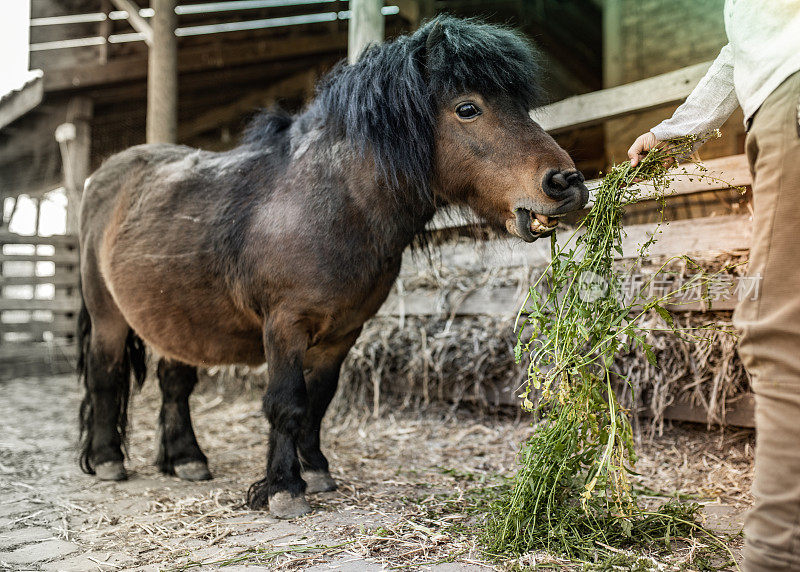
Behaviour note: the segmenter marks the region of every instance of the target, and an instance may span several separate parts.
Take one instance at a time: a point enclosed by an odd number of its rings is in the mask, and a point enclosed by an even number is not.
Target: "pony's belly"
[[[151,332],[150,336],[142,336],[145,342],[154,349],[156,353],[191,365],[204,366],[241,364],[246,365],[261,365],[265,360],[262,339],[259,331],[255,331],[249,334],[241,331],[207,330],[191,328],[191,332],[195,339],[188,343],[184,340],[177,340],[168,335],[161,335],[161,332]],[[178,328],[185,329],[182,325],[176,323],[173,327],[164,331],[173,331]]]
[[[226,293],[215,289],[198,287],[197,282],[189,280],[176,284],[167,278],[146,281],[136,278],[134,273],[126,273],[128,280],[114,280],[112,294],[127,322],[142,339],[159,354],[188,364],[204,366],[231,364],[257,365],[264,362],[262,327],[255,317],[246,315],[230,301]]]

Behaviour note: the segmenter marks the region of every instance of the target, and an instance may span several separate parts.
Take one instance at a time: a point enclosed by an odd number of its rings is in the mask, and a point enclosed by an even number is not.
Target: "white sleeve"
[[[739,105],[734,86],[733,61],[733,51],[730,44],[726,44],[722,49],[708,71],[685,101],[674,113],[672,117],[652,128],[651,132],[660,140],[666,140],[687,135],[704,135],[720,127],[736,109]]]

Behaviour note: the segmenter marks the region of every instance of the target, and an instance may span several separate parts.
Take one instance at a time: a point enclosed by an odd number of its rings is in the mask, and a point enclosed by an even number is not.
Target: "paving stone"
[[[27,527],[18,528],[14,530],[6,532],[0,532],[0,549],[8,549],[22,544],[26,544],[52,538],[53,534],[52,531],[43,527],[31,526]]]
[[[105,570],[118,569],[128,565],[132,564],[132,560],[128,555],[120,553],[96,552],[89,552],[68,558],[48,563],[42,566],[43,570],[49,572],[85,572],[88,570]]]
[[[227,524],[240,524],[265,525],[275,524],[281,522],[280,520],[266,515],[261,515],[245,514],[221,519],[220,522]]]
[[[49,540],[25,546],[4,554],[0,555],[0,560],[10,564],[28,564],[52,560],[63,557],[79,550],[79,546],[70,542],[55,539],[57,540]]]
[[[268,525],[257,531],[244,534],[239,534],[229,538],[228,542],[236,546],[244,546],[242,547],[271,545],[278,541],[282,545],[286,545],[307,540],[308,531],[296,525],[281,521],[274,524]]]
[[[379,564],[358,559],[344,557],[331,560],[332,561],[303,569],[307,572],[328,572],[332,571],[341,572],[378,572],[386,569]]]
[[[723,534],[735,534],[741,531],[744,525],[744,512],[737,508],[729,505],[719,504],[706,504],[702,508],[702,513],[707,527],[715,532]]]
[[[0,506],[0,517],[5,517],[23,514],[30,514],[36,510],[36,505],[29,502],[22,501],[3,502]]]
[[[210,547],[191,551],[187,558],[197,562],[212,562],[228,558],[235,556],[236,552],[227,547]],[[188,560],[184,558],[181,558],[178,562]]]

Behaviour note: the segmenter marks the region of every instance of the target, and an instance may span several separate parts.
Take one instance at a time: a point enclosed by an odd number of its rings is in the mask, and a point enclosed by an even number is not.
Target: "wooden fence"
[[[73,370],[76,355],[75,336],[75,320],[79,309],[78,276],[78,244],[74,236],[23,236],[2,230],[0,234],[0,347],[0,378],[61,373]]]

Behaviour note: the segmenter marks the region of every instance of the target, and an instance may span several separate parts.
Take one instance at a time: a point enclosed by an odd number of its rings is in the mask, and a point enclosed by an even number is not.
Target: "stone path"
[[[41,379],[19,379],[0,383],[0,570],[86,571],[91,570],[159,570],[234,557],[253,548],[264,551],[299,546],[334,546],[342,543],[340,531],[345,528],[386,526],[392,514],[347,509],[337,512],[318,512],[297,522],[278,521],[263,513],[230,510],[229,498],[242,496],[242,483],[223,477],[204,483],[186,483],[157,473],[141,452],[133,459],[131,480],[121,483],[101,483],[79,472],[76,462],[77,412],[80,396],[74,377],[66,376]],[[209,539],[203,530],[197,539],[186,533],[187,518],[169,520],[184,509],[182,501],[191,509],[201,501],[213,506],[214,498],[221,509],[213,524],[223,539]],[[329,557],[313,558],[296,568],[312,570],[349,570],[363,572],[385,569],[381,564],[335,550]],[[483,566],[443,564],[426,568],[437,571],[486,570]],[[272,565],[244,563],[225,567],[230,571],[275,569]],[[166,560],[153,554],[163,547],[170,556]],[[173,543],[169,533],[173,532],[175,547],[162,545]],[[215,569],[213,564],[198,569]]]
[[[74,465],[75,413],[77,405],[77,392],[66,384],[66,378],[48,378],[0,382],[0,526],[0,569],[45,569],[45,563],[70,560],[85,570],[95,568],[95,563],[80,556],[82,549],[70,533],[69,522],[76,512],[86,510],[68,501],[70,494],[75,492]]]
[[[247,485],[260,477],[265,450],[266,428],[256,398],[227,399],[208,391],[192,397],[198,439],[208,455],[215,480],[192,484],[161,474],[153,467],[158,394],[154,383],[133,400],[128,482],[104,483],[82,474],[76,465],[77,412],[80,396],[74,376],[0,381],[0,570],[84,571],[218,569],[223,563],[229,572],[287,569],[298,570],[372,572],[399,564],[437,572],[479,571],[493,568],[481,556],[473,537],[429,520],[441,517],[442,498],[466,493],[475,483],[510,470],[520,442],[530,430],[523,422],[479,420],[466,416],[443,419],[425,416],[352,422],[347,428],[332,422],[326,433],[326,447],[339,491],[310,496],[313,514],[294,521],[278,521],[261,512],[248,511],[241,505]],[[654,474],[644,480],[648,487],[697,493],[714,487],[716,496],[733,486],[717,477],[722,457],[734,467],[720,474],[745,491],[749,480],[748,436],[721,450],[705,451],[710,438],[702,429],[687,430],[642,451],[641,467]],[[706,507],[709,525],[733,533],[741,527],[741,511],[748,502],[746,498],[734,508],[723,503]],[[468,515],[449,512],[445,518],[462,519]]]

